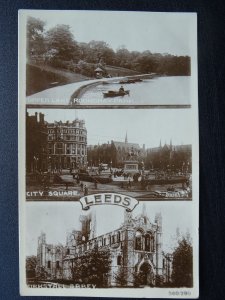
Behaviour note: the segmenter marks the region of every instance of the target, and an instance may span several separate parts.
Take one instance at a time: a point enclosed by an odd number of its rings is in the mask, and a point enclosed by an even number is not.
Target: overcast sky
[[[47,243],[52,244],[60,243],[64,245],[66,244],[66,233],[74,229],[80,230],[79,216],[82,214],[87,214],[87,212],[82,211],[80,203],[62,202],[47,203],[39,202],[28,202],[26,205],[27,210],[26,225],[26,255],[36,255],[37,251],[37,241],[38,237],[42,231],[46,233],[46,237]],[[161,201],[163,202],[147,202],[146,207],[147,215],[152,223],[154,222],[156,213],[161,212],[162,216],[163,230],[163,249],[168,252],[172,250],[175,244],[176,231],[178,227],[181,234],[189,232],[193,238],[193,214],[190,203],[184,201],[170,202]],[[95,210],[96,214],[97,227],[96,230],[98,235],[110,232],[118,228],[122,223],[124,219],[124,208],[117,206],[96,206],[89,209],[91,210]],[[134,217],[141,213],[143,204],[140,203],[133,211],[133,217]]]
[[[35,112],[41,112],[45,114],[45,120],[49,122],[73,120],[77,117],[85,120],[87,131],[87,139],[88,145],[93,145],[111,142],[111,140],[124,142],[126,133],[128,137],[128,142],[138,143],[141,147],[144,143],[147,148],[158,147],[161,139],[163,145],[165,142],[170,143],[171,138],[174,145],[187,144],[192,144],[193,136],[191,113],[191,109],[79,109],[75,110],[71,109],[28,109],[29,114],[33,116]]]
[[[70,26],[76,41],[81,42],[88,42],[92,40],[104,41],[115,50],[123,44],[129,51],[140,51],[149,50],[153,53],[168,53],[176,55],[190,55],[192,46],[191,39],[193,32],[193,23],[195,16],[189,13],[161,13],[139,12],[123,12],[89,11],[47,11],[34,10],[32,11],[25,11],[25,14],[38,18],[46,22],[46,29],[49,29],[58,24],[65,24]]]

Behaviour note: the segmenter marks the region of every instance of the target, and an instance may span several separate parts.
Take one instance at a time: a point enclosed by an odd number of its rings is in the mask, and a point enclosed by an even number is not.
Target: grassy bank
[[[28,96],[52,87],[63,85],[67,84],[81,81],[88,80],[89,78],[80,74],[77,74],[66,70],[58,69],[48,66],[42,66],[30,65],[28,64],[26,68],[26,95]]]

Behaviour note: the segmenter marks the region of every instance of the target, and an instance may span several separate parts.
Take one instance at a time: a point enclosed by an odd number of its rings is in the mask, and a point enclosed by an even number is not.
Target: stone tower
[[[155,222],[157,226],[156,235],[156,276],[157,274],[160,278],[163,274],[162,270],[163,266],[162,248],[162,218],[161,213],[157,213],[155,216]]]
[[[81,228],[82,237],[82,241],[87,241],[96,237],[96,216],[94,211],[85,216],[80,216]]]

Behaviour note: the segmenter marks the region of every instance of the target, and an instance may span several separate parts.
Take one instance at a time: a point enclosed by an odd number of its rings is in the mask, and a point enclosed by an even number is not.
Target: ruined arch
[[[155,277],[154,270],[152,265],[149,261],[145,261],[140,265],[139,270],[140,281],[142,285],[150,286],[154,286],[155,284]]]

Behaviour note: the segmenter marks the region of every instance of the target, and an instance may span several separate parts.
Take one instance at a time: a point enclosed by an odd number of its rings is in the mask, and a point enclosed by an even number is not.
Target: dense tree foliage
[[[45,51],[44,34],[44,28],[45,24],[42,20],[34,18],[35,17],[29,17],[27,21],[27,51],[28,57],[33,56],[40,55],[44,53]]]
[[[37,264],[37,257],[35,256],[30,256],[26,257],[26,272],[27,278],[34,278],[35,276],[35,272]]]
[[[176,287],[192,287],[193,285],[193,251],[191,242],[189,237],[187,236],[185,237],[184,237],[178,241],[178,245],[175,250],[173,254],[173,266],[172,277],[173,285]]]
[[[45,29],[45,23],[41,20],[30,17],[27,23],[27,49],[28,57],[31,61],[35,58],[36,62],[41,60],[45,63],[58,67],[69,69],[74,72],[78,72],[90,77],[94,76],[94,70],[97,66],[103,69],[107,66],[122,67],[142,73],[156,73],[169,76],[186,75],[190,75],[190,57],[186,56],[176,56],[168,54],[152,53],[148,50],[142,52],[134,51],[130,51],[124,46],[120,46],[115,52],[105,41],[97,41],[93,40],[87,43],[80,43],[76,41],[68,25],[57,25],[46,32]]]
[[[73,280],[76,282],[80,282],[85,283],[94,284],[98,287],[106,287],[108,283],[108,274],[110,270],[111,261],[109,249],[100,249],[96,247],[89,252],[88,252],[82,256],[74,260],[72,268]]]

